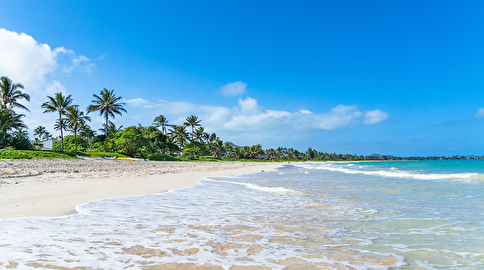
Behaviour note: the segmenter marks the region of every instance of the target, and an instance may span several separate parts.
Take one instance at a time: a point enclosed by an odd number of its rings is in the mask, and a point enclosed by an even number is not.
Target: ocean
[[[98,200],[77,206],[77,213],[55,218],[21,218],[0,220],[0,268],[36,269],[41,268],[66,269],[233,269],[484,269],[484,160],[452,160],[448,161],[397,161],[290,164],[277,171],[227,177],[206,179],[197,186],[174,190],[159,194]]]

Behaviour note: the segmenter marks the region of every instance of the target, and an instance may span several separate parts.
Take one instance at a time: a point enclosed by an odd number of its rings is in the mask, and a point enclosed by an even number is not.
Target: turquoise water
[[[373,243],[368,249],[393,253],[405,257],[406,267],[421,267],[427,269],[484,269],[484,160],[451,160],[447,161],[393,161],[371,162],[339,163],[305,166],[315,176],[309,178],[314,180],[302,189],[324,190],[323,196],[330,196],[359,205],[365,209],[372,209],[377,211],[359,224],[354,224],[374,236]]]
[[[274,269],[484,269],[484,162],[480,160],[460,161],[424,161],[325,163],[286,165],[279,171],[208,179],[197,186],[151,195],[107,199],[90,202],[77,207],[78,214],[54,218],[25,218],[0,220],[0,270],[14,265],[21,269],[36,269],[40,267],[57,267],[89,269],[148,269],[152,267],[170,268],[175,264],[182,269],[188,269],[196,265],[206,267],[200,269],[229,269],[235,266],[260,267],[265,266]]]

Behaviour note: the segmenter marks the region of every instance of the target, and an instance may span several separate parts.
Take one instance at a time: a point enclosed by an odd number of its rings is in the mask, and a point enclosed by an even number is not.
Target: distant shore
[[[206,177],[211,177],[235,175],[275,170],[284,163],[259,162],[159,162],[100,160],[87,160],[39,159],[37,160],[0,160],[0,219],[22,217],[49,217],[63,215],[74,210],[77,205],[91,201],[105,198],[153,194],[195,185]]]

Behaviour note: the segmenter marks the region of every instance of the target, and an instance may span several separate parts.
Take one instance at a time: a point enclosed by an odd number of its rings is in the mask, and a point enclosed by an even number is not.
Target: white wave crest
[[[429,174],[417,173],[405,171],[396,171],[393,168],[392,171],[377,170],[373,171],[369,171],[349,169],[341,167],[327,166],[322,166],[314,168],[317,169],[332,171],[336,171],[345,173],[350,174],[355,174],[374,175],[386,177],[405,178],[415,179],[422,180],[436,180],[455,179],[459,180],[474,179],[478,179],[480,175],[477,173],[464,173],[442,174]]]
[[[266,192],[280,194],[299,194],[302,193],[294,190],[281,187],[273,187],[261,186],[256,184],[227,181],[221,180],[215,180],[206,178],[205,181],[211,181],[222,182],[240,185],[247,186],[245,187],[249,188]]]
[[[296,194],[300,192],[294,191],[294,190],[281,187],[270,187],[262,186],[254,184],[247,184],[247,187],[250,188],[267,192],[271,193],[284,194]]]

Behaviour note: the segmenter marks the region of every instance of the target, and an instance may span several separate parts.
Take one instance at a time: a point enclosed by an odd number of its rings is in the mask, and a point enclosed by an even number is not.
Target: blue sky
[[[310,146],[319,151],[368,155],[375,152],[405,156],[412,155],[453,155],[484,154],[484,79],[484,1],[275,1],[174,1],[167,3],[156,1],[0,1],[0,74],[25,85],[25,89],[32,97],[25,120],[31,130],[40,124],[53,131],[55,114],[43,114],[39,105],[58,90],[71,95],[83,110],[102,88],[112,89],[125,100],[128,113],[114,119],[117,125],[149,125],[156,116],[163,114],[174,124],[180,124],[187,115],[198,115],[207,131],[217,133],[223,140],[242,145],[262,144],[264,148],[286,146],[304,151]],[[91,126],[97,131],[103,120],[96,114],[92,114]]]

